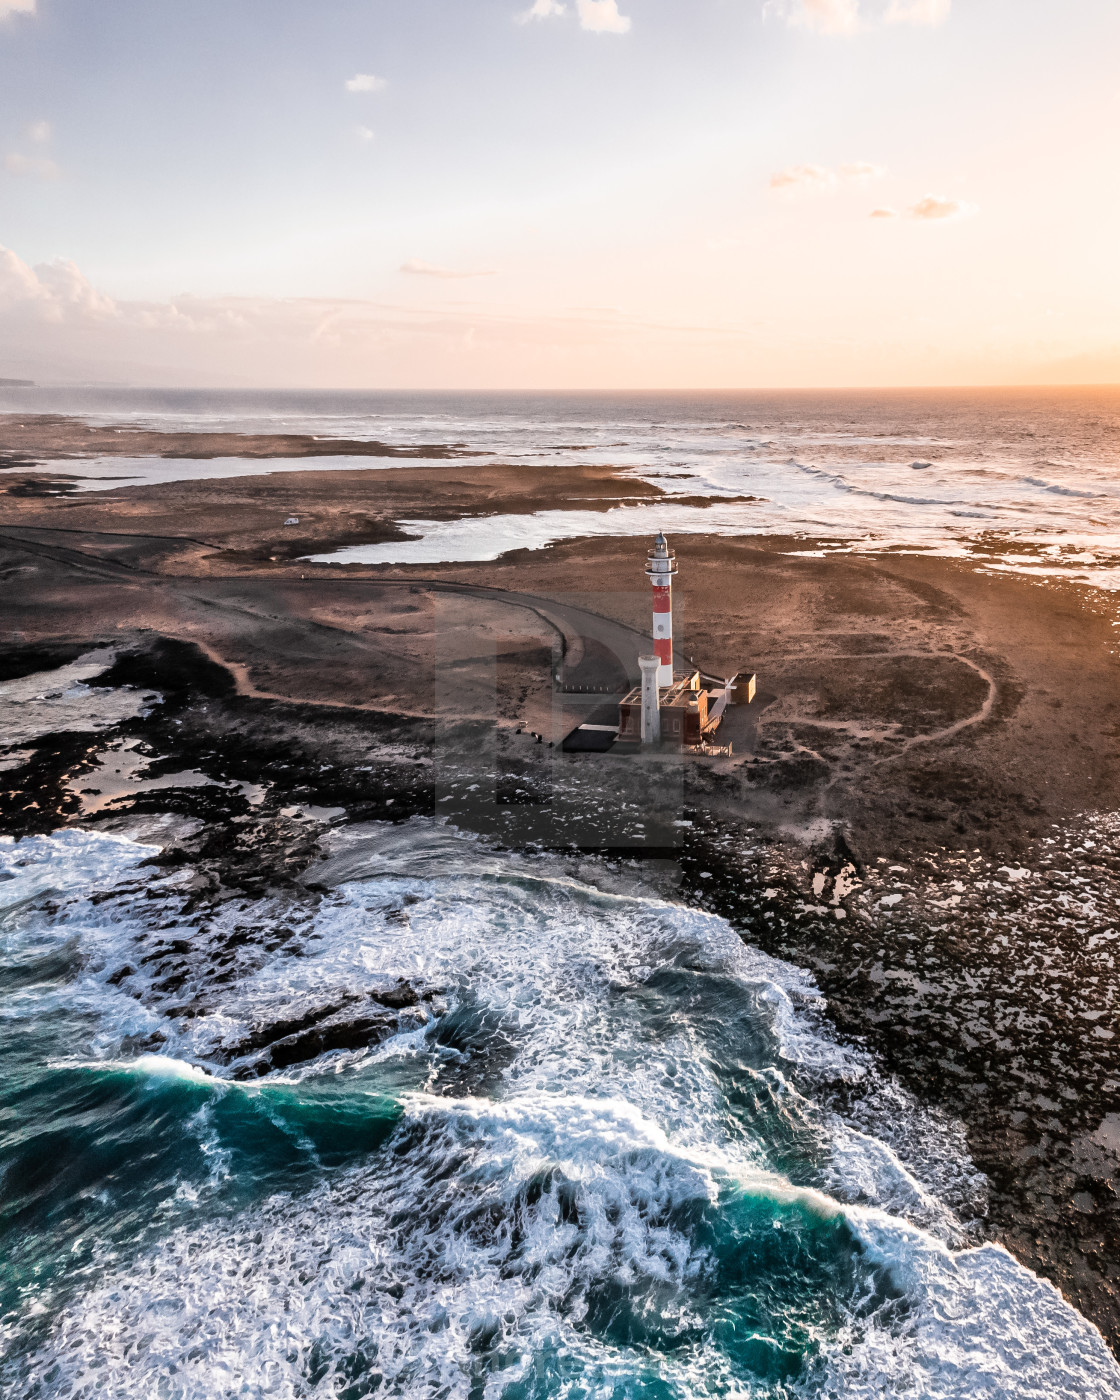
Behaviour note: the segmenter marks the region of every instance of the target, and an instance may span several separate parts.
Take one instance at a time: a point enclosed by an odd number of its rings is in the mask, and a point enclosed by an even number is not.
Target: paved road
[[[265,625],[282,633],[327,634],[362,651],[376,651],[376,640],[344,628],[302,617],[286,605],[282,595],[291,591],[321,594],[340,588],[371,596],[389,590],[421,588],[428,591],[477,597],[530,611],[555,630],[560,639],[563,664],[560,681],[564,690],[587,695],[590,704],[603,694],[616,693],[641,680],[637,657],[648,647],[648,634],[567,601],[534,594],[431,578],[380,579],[337,577],[300,578],[258,574],[206,578],[159,573],[123,558],[140,539],[172,544],[187,542],[189,538],[10,526],[0,531],[0,540],[15,550],[110,584],[150,594],[153,589],[188,606],[190,613],[215,610],[224,614],[235,635],[249,625]],[[186,639],[199,641],[195,627],[189,628]],[[287,651],[291,641],[278,635],[277,642]],[[220,645],[207,647],[220,655]]]

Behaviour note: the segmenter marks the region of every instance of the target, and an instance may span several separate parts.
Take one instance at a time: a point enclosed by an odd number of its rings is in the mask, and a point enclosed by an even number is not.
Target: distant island
[[[12,388],[35,387],[35,381],[15,378],[0,378],[0,388]]]

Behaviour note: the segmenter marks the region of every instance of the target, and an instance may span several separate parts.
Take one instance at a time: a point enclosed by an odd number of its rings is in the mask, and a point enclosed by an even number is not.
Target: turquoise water
[[[6,1396],[224,1396],[671,1397],[712,1396],[1117,1396],[1120,1374],[1099,1337],[1056,1293],[997,1248],[964,1249],[956,1221],[915,1167],[821,1108],[819,1086],[874,1071],[815,1030],[814,989],[798,971],[747,948],[722,920],[659,900],[603,893],[549,865],[496,854],[428,822],[361,829],[320,874],[332,891],[320,901],[234,901],[206,923],[182,914],[177,891],[186,874],[142,866],[152,847],[80,831],[0,843],[0,1283]],[[343,991],[373,992],[402,978],[431,990],[439,1014],[370,1050],[333,1052],[254,1081],[237,1081],[223,1047]],[[210,954],[236,931],[236,975]],[[968,1171],[946,1139],[943,1172]]]

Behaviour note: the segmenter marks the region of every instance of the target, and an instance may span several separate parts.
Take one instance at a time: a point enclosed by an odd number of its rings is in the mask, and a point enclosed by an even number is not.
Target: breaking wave
[[[425,820],[348,835],[315,875],[327,895],[239,901],[203,924],[185,910],[183,874],[144,864],[153,847],[77,831],[0,843],[0,975],[7,993],[0,1022],[3,1231],[4,1393],[17,1397],[438,1396],[471,1398],[769,1396],[1120,1397],[1120,1372],[1097,1332],[1044,1283],[995,1245],[969,1249],[943,1198],[944,1180],[973,1170],[947,1139],[936,1171],[834,1117],[818,1092],[830,1077],[858,1081],[871,1067],[818,1030],[819,997],[805,973],[747,947],[721,918],[658,900],[608,893],[562,875],[550,861],[500,855]],[[236,1047],[283,1033],[326,1005],[335,1023],[359,997],[397,1006],[400,1019],[370,1045],[312,1048],[303,1060],[239,1079]],[[922,1111],[896,1090],[892,1112],[919,1120]]]

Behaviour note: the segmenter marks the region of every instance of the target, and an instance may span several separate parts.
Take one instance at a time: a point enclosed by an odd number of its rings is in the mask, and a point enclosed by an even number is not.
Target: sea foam
[[[237,1170],[246,1093],[289,1134],[328,1084],[346,1134],[396,1094],[397,1109],[362,1160],[303,1172],[301,1187],[229,1208],[184,1179],[184,1203],[159,1242],[98,1259],[55,1293],[48,1320],[11,1336],[5,1379],[11,1395],[303,1396],[379,1393],[407,1396],[671,1395],[1081,1397],[1120,1397],[1120,1373],[1098,1334],[1050,1288],[997,1247],[958,1251],[936,1185],[871,1134],[840,1122],[813,1102],[814,1084],[867,1072],[867,1061],[821,1034],[817,991],[805,973],[748,948],[721,918],[660,900],[598,892],[549,863],[505,857],[419,820],[340,847],[323,868],[341,878],[289,940],[275,946],[278,900],[244,901],[227,914],[257,942],[240,978],[210,985],[196,968],[203,1015],[177,1016],[184,990],[161,992],[136,954],[160,938],[182,944],[185,968],[212,933],[174,914],[174,879],[139,865],[152,848],[79,831],[6,843],[0,854],[24,901],[8,923],[5,957],[51,937],[77,944],[78,968],[32,989],[10,1010],[33,1036],[44,1015],[76,1017],[73,1052],[54,1072],[88,1076],[92,1065],[184,1088],[183,1123],[227,1179]],[[441,988],[447,1009],[427,1027],[369,1053],[334,1052],[248,1089],[221,1082],[213,1053],[223,1039],[338,987],[375,989],[400,976]],[[128,1054],[123,1041],[140,1020],[167,1036],[162,1053]],[[381,1078],[394,1055],[414,1066],[408,1083]],[[135,969],[128,994],[110,979],[126,960]]]

